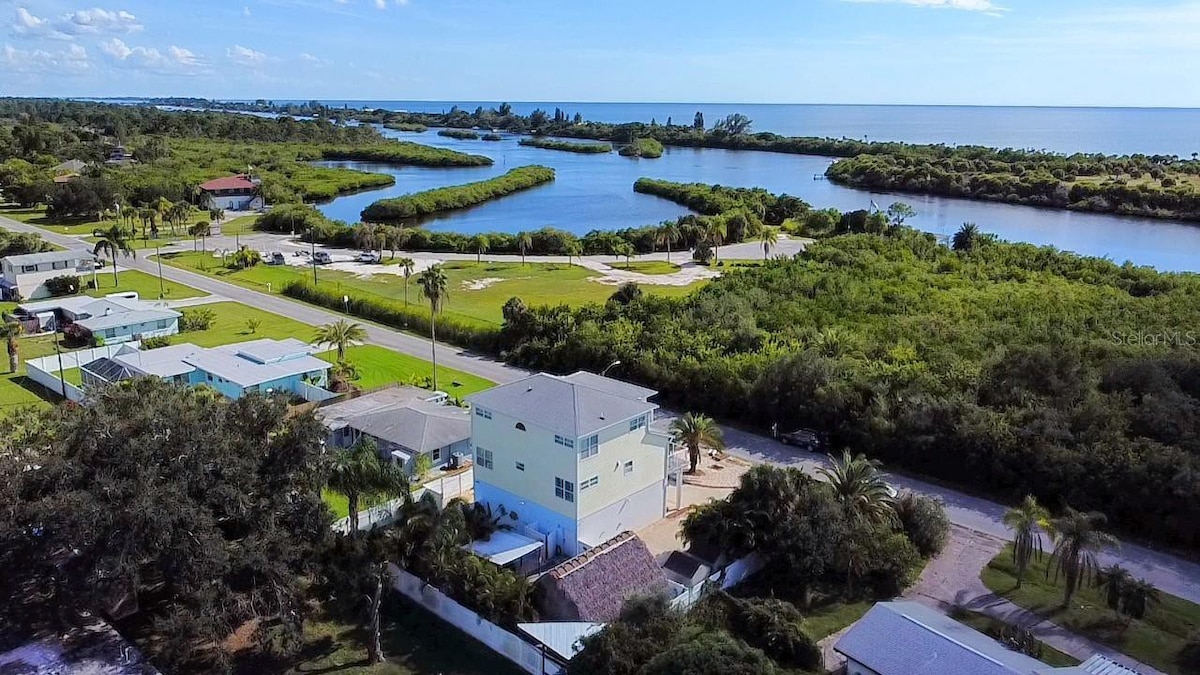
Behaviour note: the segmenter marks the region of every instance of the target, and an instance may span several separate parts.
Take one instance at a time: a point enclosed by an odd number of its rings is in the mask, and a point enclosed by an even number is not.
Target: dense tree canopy
[[[286,401],[255,395],[232,402],[210,391],[184,388],[141,377],[128,384],[105,389],[85,406],[71,405],[7,420],[0,453],[0,569],[0,615],[10,628],[25,629],[71,621],[74,614],[85,610],[123,620],[153,660],[171,668],[216,668],[222,656],[214,644],[250,618],[278,625],[285,635],[296,638],[303,613],[301,575],[329,536],[331,517],[319,496],[325,478],[321,444],[326,432],[312,415],[287,415]]]
[[[823,240],[795,259],[728,274],[685,299],[642,298],[632,303],[580,308],[531,308],[520,322],[506,325],[502,339],[514,363],[560,372],[601,367],[620,358],[629,377],[660,390],[673,405],[782,428],[808,427],[829,432],[835,444],[1016,501],[1030,492],[1056,510],[1065,504],[1106,513],[1116,528],[1136,529],[1139,535],[1191,546],[1200,543],[1200,375],[1193,334],[1200,280],[1026,245],[984,241],[971,252],[954,252],[929,236],[899,227],[882,236],[860,234]]]

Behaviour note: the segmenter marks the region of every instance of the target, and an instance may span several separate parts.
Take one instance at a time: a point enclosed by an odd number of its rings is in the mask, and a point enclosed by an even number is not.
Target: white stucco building
[[[84,249],[69,249],[61,251],[55,251],[9,256],[0,260],[0,298],[7,300],[12,300],[18,297],[28,300],[50,297],[50,291],[45,285],[46,281],[53,278],[89,272],[94,269],[95,257],[92,252]]]
[[[650,429],[657,405],[648,400],[656,391],[584,372],[564,377],[539,374],[468,397],[472,410],[472,441],[475,457],[475,501],[516,514],[516,522],[544,535],[551,555],[574,556],[625,531],[635,531],[665,516],[667,508],[668,475],[677,475],[684,468],[681,453],[669,453],[670,437]]]

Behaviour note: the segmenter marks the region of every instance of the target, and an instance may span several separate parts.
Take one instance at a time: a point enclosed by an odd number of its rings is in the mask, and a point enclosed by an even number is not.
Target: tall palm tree
[[[335,322],[318,327],[313,340],[313,344],[326,344],[334,346],[337,351],[337,359],[340,364],[345,360],[346,349],[355,342],[360,342],[366,339],[366,330],[361,324],[341,319]]]
[[[953,250],[957,251],[970,252],[977,246],[981,237],[981,234],[977,225],[971,221],[963,224],[960,228],[953,236],[951,242]]]
[[[209,209],[209,218],[211,223],[218,225],[225,219],[225,211],[221,208],[213,207]]]
[[[670,428],[674,441],[687,447],[690,465],[688,473],[694,474],[700,462],[703,446],[716,450],[723,450],[725,446],[722,431],[718,424],[711,418],[706,415],[698,413],[688,413],[672,421]]]
[[[768,259],[771,249],[778,243],[779,235],[778,229],[770,226],[763,228],[760,234],[760,241],[763,247],[764,255],[764,260]]]
[[[668,263],[670,262],[671,252],[671,246],[680,240],[681,233],[677,225],[673,222],[668,221],[663,223],[655,232],[655,241],[656,245],[664,245],[666,249]]]
[[[382,249],[385,244],[383,226],[369,223],[361,223],[354,228],[354,239],[357,246],[363,250],[368,251],[373,251],[378,247],[382,258]]]
[[[533,244],[531,235],[527,232],[517,232],[515,240],[520,253],[523,266],[525,263],[525,257],[527,252],[532,248]]]
[[[583,249],[582,244],[577,240],[573,239],[566,242],[564,246],[564,250],[568,257],[568,263],[569,265],[573,264],[572,260],[574,257],[578,257],[582,255]]]
[[[1048,577],[1053,569],[1055,581],[1062,575],[1065,583],[1063,605],[1067,606],[1076,591],[1099,567],[1097,555],[1102,549],[1118,545],[1116,538],[1100,530],[1107,520],[1104,514],[1096,512],[1080,512],[1068,507],[1062,516],[1052,520],[1054,547],[1047,570]]]
[[[1017,580],[1016,586],[1020,588],[1026,571],[1032,558],[1041,556],[1043,552],[1042,539],[1042,531],[1052,535],[1050,512],[1038,503],[1035,497],[1029,494],[1019,506],[1008,510],[1003,517],[1004,523],[1014,534],[1013,557]]]
[[[872,460],[861,454],[853,457],[847,448],[838,459],[828,455],[831,465],[818,470],[818,474],[824,478],[834,491],[835,497],[845,510],[851,520],[876,524],[895,522],[895,490],[886,482],[886,475],[880,469],[881,464],[876,460]]]
[[[401,249],[407,244],[411,237],[410,231],[402,227],[393,226],[389,226],[385,228],[384,237],[386,244],[390,251],[390,259],[394,261],[397,250]]]
[[[123,229],[115,225],[103,230],[99,230],[94,233],[98,240],[94,245],[93,254],[98,255],[107,254],[112,261],[113,265],[114,286],[118,285],[117,254],[136,257],[136,253],[130,244]]]
[[[202,252],[206,251],[206,239],[210,232],[211,224],[205,221],[199,221],[188,229],[188,234],[194,238],[194,251],[195,247],[196,239],[200,239]]]
[[[408,489],[407,477],[397,464],[382,459],[377,444],[365,436],[349,448],[337,450],[333,455],[326,487],[347,497],[352,537],[358,533],[359,500],[364,498],[373,499],[406,493]]]
[[[442,309],[449,294],[447,278],[440,264],[435,264],[421,273],[418,277],[418,282],[422,289],[422,295],[430,302],[430,321],[431,349],[433,372],[432,380],[434,391],[438,389],[436,353],[436,314]]]
[[[728,230],[726,222],[723,218],[715,217],[709,220],[705,227],[705,237],[713,247],[714,259],[719,258],[719,247],[728,235]]]
[[[470,238],[470,246],[477,254],[477,264],[481,262],[481,258],[482,254],[488,251],[490,247],[490,239],[484,234],[476,234]]]
[[[24,331],[22,324],[15,321],[5,321],[0,327],[0,337],[4,338],[6,342],[10,373],[15,373],[19,364],[19,337]]]
[[[410,278],[412,275],[416,264],[413,258],[405,257],[400,259],[398,264],[402,269],[405,282],[404,283],[404,296],[405,306],[408,307],[408,287]]]

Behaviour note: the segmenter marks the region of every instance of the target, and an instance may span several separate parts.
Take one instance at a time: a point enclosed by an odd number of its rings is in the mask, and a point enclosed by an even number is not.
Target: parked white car
[[[367,263],[377,263],[381,262],[381,257],[377,251],[363,251],[358,254],[357,260],[358,262]]]
[[[314,263],[323,265],[326,264],[331,264],[333,260],[330,254],[325,251],[317,251],[312,257]]]

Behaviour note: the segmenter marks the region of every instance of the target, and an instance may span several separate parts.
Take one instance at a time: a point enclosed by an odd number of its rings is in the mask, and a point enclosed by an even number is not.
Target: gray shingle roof
[[[93,314],[90,318],[77,320],[75,323],[86,328],[94,333],[104,329],[129,326],[161,320],[178,319],[181,315],[178,311],[162,308],[152,308],[140,310],[117,312],[107,315],[97,315]]]
[[[348,426],[382,440],[397,444],[409,449],[424,453],[469,439],[471,435],[471,419],[468,411],[458,407],[415,401],[353,417],[346,420]]]
[[[567,376],[563,376],[562,379],[626,398],[644,401],[658,394],[655,390],[612,378],[606,377],[587,371],[579,371]]]
[[[544,374],[537,374],[518,381],[498,386],[467,398],[472,405],[505,414],[527,424],[532,424],[570,438],[584,437],[617,423],[657,408],[655,404],[647,403],[643,398],[632,398],[596,388],[596,383]]]
[[[434,392],[409,385],[400,385],[352,397],[344,398],[318,408],[315,412],[330,429],[338,429],[346,426],[350,419],[366,414],[416,401],[427,401],[440,396]]]
[[[965,675],[1031,675],[1048,666],[1036,659],[1008,649],[993,639],[930,608],[910,601],[896,601],[877,604],[836,643],[836,651],[882,675]]]

